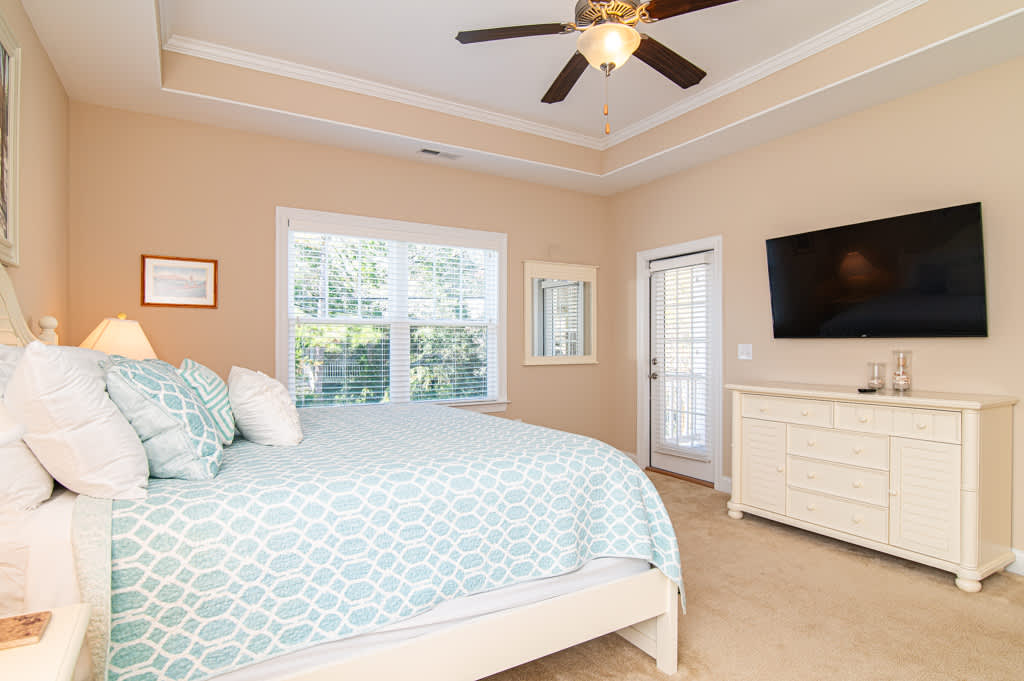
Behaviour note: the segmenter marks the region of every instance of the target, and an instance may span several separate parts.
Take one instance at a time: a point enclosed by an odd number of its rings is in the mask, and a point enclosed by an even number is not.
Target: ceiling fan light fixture
[[[642,43],[640,34],[634,27],[624,24],[610,21],[592,26],[584,31],[579,37],[577,47],[580,53],[584,55],[590,65],[599,70],[608,72],[622,67]]]

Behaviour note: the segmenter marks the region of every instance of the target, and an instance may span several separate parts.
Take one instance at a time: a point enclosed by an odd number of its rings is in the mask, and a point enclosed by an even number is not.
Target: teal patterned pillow
[[[200,398],[171,365],[158,360],[129,360],[119,356],[103,362],[109,396],[132,425],[141,440],[146,452],[152,477],[192,480],[207,480],[213,478],[219,470],[222,454],[220,435],[208,411]]]
[[[228,388],[225,382],[211,369],[190,359],[185,359],[178,371],[187,384],[197,393],[206,407],[218,431],[223,445],[228,445],[233,442],[236,428],[235,421],[230,402]]]

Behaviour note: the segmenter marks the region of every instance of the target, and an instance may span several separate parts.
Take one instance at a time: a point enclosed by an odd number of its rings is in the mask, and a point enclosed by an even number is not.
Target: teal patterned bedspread
[[[365,633],[423,612],[448,599],[573,571],[592,558],[612,556],[646,559],[682,588],[680,561],[675,535],[660,497],[643,472],[623,454],[594,439],[450,408],[418,404],[301,410],[306,439],[297,447],[263,447],[241,440],[225,449],[220,474],[212,481],[152,480],[145,501],[114,501],[111,526],[110,630],[107,673],[110,681],[200,680],[308,646]]]

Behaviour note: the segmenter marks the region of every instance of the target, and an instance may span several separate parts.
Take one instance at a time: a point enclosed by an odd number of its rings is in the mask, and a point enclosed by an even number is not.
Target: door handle
[[[656,372],[649,374],[649,378],[652,380],[656,380],[660,377],[659,376]]]
[[[657,358],[652,358],[651,360],[651,364],[654,366],[655,366],[659,363],[658,362]]]

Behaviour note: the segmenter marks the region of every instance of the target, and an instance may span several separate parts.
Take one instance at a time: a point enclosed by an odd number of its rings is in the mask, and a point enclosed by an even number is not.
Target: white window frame
[[[718,406],[710,423],[714,464],[714,484],[717,491],[731,492],[731,478],[724,474],[725,453],[722,441],[724,405],[722,388],[724,347],[722,305],[723,240],[720,235],[674,245],[638,252],[636,256],[636,277],[637,383],[636,460],[642,468],[650,467],[651,438],[649,428],[651,414],[649,376],[651,370],[650,359],[650,290],[649,281],[651,261],[712,250],[714,260],[710,306],[711,338],[715,339],[711,345],[715,350],[709,369],[709,402]]]
[[[277,379],[287,386],[289,377],[288,256],[288,237],[291,230],[343,235],[357,237],[456,247],[493,250],[498,252],[497,351],[497,397],[492,400],[468,401],[464,400],[432,402],[430,404],[448,404],[483,412],[504,412],[509,402],[507,398],[507,282],[508,278],[507,235],[503,233],[457,228],[278,206],[276,211],[275,334],[275,371]]]

